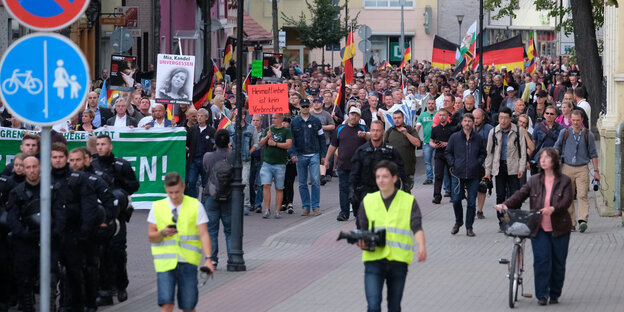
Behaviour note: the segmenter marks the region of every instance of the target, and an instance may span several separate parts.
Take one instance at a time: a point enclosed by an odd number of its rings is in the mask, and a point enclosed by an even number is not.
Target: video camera
[[[375,232],[374,220],[370,231],[366,230],[354,230],[349,232],[345,232],[341,231],[337,240],[346,239],[349,244],[356,244],[359,240],[363,240],[366,246],[366,251],[375,251],[375,247],[384,247],[386,244],[386,230],[384,229]]]

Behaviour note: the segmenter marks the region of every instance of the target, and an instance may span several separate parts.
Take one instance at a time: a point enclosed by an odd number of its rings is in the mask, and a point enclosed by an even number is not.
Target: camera
[[[593,179],[595,180],[592,181],[593,189],[594,191],[598,191],[600,186],[600,182],[601,181]]]
[[[386,243],[386,230],[384,229],[375,232],[374,220],[370,231],[366,230],[354,230],[349,232],[345,232],[341,231],[337,240],[346,239],[349,244],[356,244],[359,240],[363,240],[366,246],[366,251],[375,251],[375,247],[384,247]]]

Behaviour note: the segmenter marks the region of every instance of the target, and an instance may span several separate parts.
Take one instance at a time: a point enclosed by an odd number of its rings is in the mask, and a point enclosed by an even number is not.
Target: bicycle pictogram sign
[[[11,78],[5,80],[2,84],[2,88],[3,92],[10,95],[15,93],[21,88],[26,89],[29,93],[34,95],[40,93],[43,85],[40,79],[32,77],[32,71],[30,70],[25,71],[25,73],[19,73],[20,69],[15,69]],[[20,80],[21,77],[24,80]]]

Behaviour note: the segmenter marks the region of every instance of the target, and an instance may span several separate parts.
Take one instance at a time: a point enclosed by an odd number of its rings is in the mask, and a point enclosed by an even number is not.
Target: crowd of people
[[[338,221],[348,221],[352,214],[356,219],[366,195],[378,191],[374,166],[383,160],[396,163],[396,188],[409,194],[414,186],[417,163],[416,150],[422,149],[426,185],[432,185],[432,204],[441,204],[443,197],[451,197],[455,219],[451,234],[457,234],[465,224],[467,236],[475,237],[474,220],[485,218],[483,208],[487,192],[495,188],[496,203],[517,207],[521,196],[510,197],[520,189],[526,196],[528,176],[533,180],[546,170],[540,156],[555,157],[542,151],[552,147],[563,161],[553,172],[569,177],[571,186],[563,190],[577,196],[578,210],[573,201],[565,209],[569,226],[550,226],[542,221],[542,231],[554,233],[548,239],[577,230],[584,233],[588,229],[590,177],[599,184],[598,158],[590,120],[591,110],[578,68],[568,62],[561,66],[557,59],[547,57],[539,61],[534,75],[520,69],[488,68],[480,91],[478,75],[468,70],[456,75],[452,69],[442,70],[432,67],[429,61],[416,61],[402,69],[384,67],[371,72],[357,70],[353,83],[341,85],[341,68],[328,72],[314,62],[305,70],[293,61],[283,72],[283,82],[289,86],[289,111],[270,115],[250,115],[246,108],[236,109],[236,84],[219,81],[214,85],[213,96],[197,109],[192,106],[177,106],[170,120],[164,105],[158,104],[139,87],[127,96],[120,96],[106,107],[99,106],[97,89],[89,93],[84,108],[70,120],[55,126],[55,131],[92,131],[101,127],[142,128],[184,127],[187,131],[185,180],[182,190],[188,197],[199,199],[205,209],[210,240],[210,267],[218,266],[218,231],[223,224],[229,256],[232,218],[231,200],[234,152],[240,154],[242,161],[242,182],[244,186],[244,215],[258,213],[264,218],[281,218],[283,213],[293,214],[299,207],[301,216],[321,216],[321,187],[338,177],[339,205]],[[100,228],[129,218],[125,213],[105,210],[104,217],[96,223],[97,201],[101,194],[90,180],[104,179],[108,191],[121,190],[127,196],[138,190],[138,183],[126,163],[114,157],[110,138],[98,135],[95,147],[68,151],[61,143],[53,145],[54,178],[75,181],[58,187],[80,183],[82,196],[71,198],[59,191],[58,203],[71,203],[78,208],[54,217],[67,222],[56,222],[54,241],[60,246],[58,256],[64,270],[60,280],[68,286],[63,304],[94,309],[96,304],[110,304],[115,291],[120,301],[125,300],[125,221],[118,222],[119,233],[98,245],[91,245],[74,238],[94,236]],[[36,262],[37,236],[25,230],[24,205],[17,200],[35,201],[39,191],[23,192],[38,187],[38,136],[24,135],[21,152],[3,173],[2,204],[9,213],[9,222],[14,240],[9,247],[6,233],[2,235],[3,248],[12,248],[20,243],[29,244],[32,253],[12,260]],[[37,271],[28,271],[16,280],[20,303],[27,308],[33,304],[32,288]],[[4,106],[0,106],[3,126],[33,129],[10,116]],[[178,231],[168,230],[149,234],[153,245],[162,243]],[[99,270],[100,282],[80,290],[76,285]],[[237,114],[241,114],[241,151],[237,151],[235,131]],[[301,206],[294,206],[294,182],[297,176]],[[169,176],[166,188],[178,187],[179,178]],[[74,156],[83,158],[82,166],[71,164]],[[150,223],[160,228],[158,216],[152,217]],[[75,262],[74,252],[85,258],[85,262]],[[399,108],[404,105],[417,113],[411,114]],[[557,205],[552,218],[562,212]],[[123,263],[107,264],[121,258]],[[32,198],[23,199],[23,194],[32,194]],[[232,122],[223,128],[225,118]],[[71,230],[62,233],[60,225]],[[0,305],[8,301],[0,297]],[[116,273],[105,274],[108,268]]]

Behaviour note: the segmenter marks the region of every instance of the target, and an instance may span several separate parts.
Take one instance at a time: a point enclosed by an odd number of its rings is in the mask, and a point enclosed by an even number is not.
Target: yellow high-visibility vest
[[[413,202],[415,200],[413,196],[401,190],[398,190],[388,210],[386,210],[380,191],[368,194],[363,200],[364,207],[368,222],[368,228],[370,231],[374,220],[375,230],[386,229],[386,244],[384,248],[377,247],[374,252],[367,251],[363,251],[362,260],[363,262],[385,259],[410,264],[414,256],[413,245],[413,240],[414,234],[411,229],[410,225]]]
[[[199,265],[201,258],[201,245],[199,233],[197,226],[198,209],[199,203],[197,199],[188,196],[184,196],[176,224],[178,233],[172,236],[165,236],[161,242],[151,243],[151,249],[154,261],[154,265],[156,272],[164,272],[172,270],[176,268],[180,258],[190,264]],[[173,224],[172,213],[167,198],[154,202],[152,207],[156,220],[156,224],[159,231],[163,230],[169,225]]]

